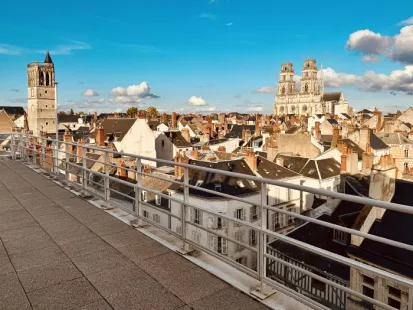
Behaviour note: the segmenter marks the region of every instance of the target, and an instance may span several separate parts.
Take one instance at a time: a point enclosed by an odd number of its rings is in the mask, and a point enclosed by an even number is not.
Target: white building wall
[[[229,153],[233,152],[235,149],[239,147],[239,143],[240,139],[238,138],[233,138],[235,139],[230,139],[222,143],[210,145],[210,149],[214,151],[217,151],[220,146],[224,146],[226,148],[226,152]]]

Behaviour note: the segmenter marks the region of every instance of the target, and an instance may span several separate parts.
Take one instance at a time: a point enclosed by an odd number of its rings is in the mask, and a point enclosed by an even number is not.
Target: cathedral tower
[[[29,128],[33,133],[35,135],[40,135],[40,132],[55,133],[56,129],[56,114],[55,91],[55,75],[54,64],[48,51],[43,64],[39,64],[37,61],[28,65],[28,115],[28,122]]]
[[[291,95],[295,94],[296,92],[296,83],[294,80],[294,73],[293,64],[291,63],[283,63],[281,69],[280,76],[280,80],[278,84],[278,90],[277,92],[278,96]]]
[[[317,76],[318,70],[316,64],[316,60],[314,59],[307,59],[304,61],[304,65],[302,71],[301,83],[300,92],[302,94],[312,94],[317,95],[320,93],[319,84]]]

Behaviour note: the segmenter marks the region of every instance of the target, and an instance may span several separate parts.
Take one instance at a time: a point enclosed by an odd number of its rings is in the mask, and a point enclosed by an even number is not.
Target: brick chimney
[[[201,141],[204,142],[209,142],[210,140],[210,132],[209,128],[204,128],[203,130],[203,134],[201,138]]]
[[[246,141],[245,140],[245,134],[246,130],[244,127],[242,130],[242,140]]]
[[[255,124],[255,129],[254,136],[258,137],[259,136],[261,135],[261,131],[260,122],[258,118],[258,114],[257,113]]]
[[[251,137],[251,131],[248,129],[246,129],[245,132],[245,140],[243,141],[249,141]]]
[[[271,120],[271,115],[266,115],[266,126],[270,126]]]
[[[370,152],[364,152],[362,155],[362,170],[371,170],[373,166],[374,158],[374,154]]]
[[[199,150],[194,148],[191,152],[191,156],[195,159],[199,159],[200,157],[200,152]]]
[[[66,129],[63,137],[63,141],[66,142],[73,142],[73,137],[69,130],[67,129]],[[73,151],[73,146],[69,144],[68,147],[68,151],[70,155]]]
[[[226,152],[226,147],[224,146],[219,146],[218,149],[219,152]]]
[[[315,137],[317,140],[321,140],[321,133],[320,126],[320,122],[315,122]]]
[[[187,142],[190,142],[190,136],[189,129],[187,128],[183,128],[181,132],[182,132],[182,135]]]
[[[346,173],[347,171],[347,156],[346,154],[342,154],[341,157],[341,170],[340,168],[341,173]]]
[[[173,128],[177,128],[177,114],[176,112],[172,112],[172,122],[171,126],[172,125],[171,127]]]
[[[84,147],[83,146],[87,143],[81,139],[80,138],[77,142],[78,145],[77,146],[76,152],[77,158],[77,162],[81,162],[83,157],[83,149]]]
[[[180,167],[175,165],[174,168],[174,170],[175,174],[174,172],[175,177],[181,177],[182,175],[181,176],[181,171]],[[177,153],[176,151],[176,156],[174,158],[174,162],[180,163],[182,162],[179,150]]]
[[[119,160],[119,163],[121,167],[119,168],[118,169],[119,178],[123,180],[126,180],[128,175],[128,173],[126,169],[124,169],[126,166],[125,162],[121,160],[120,162]]]
[[[366,127],[364,127],[360,129],[360,138],[359,145],[361,149],[366,150],[367,144],[371,143],[370,142],[370,138],[371,132],[370,128]]]
[[[296,119],[296,117],[294,116],[292,116],[290,121],[291,125],[295,125]]]
[[[167,120],[167,114],[166,113],[162,113],[161,123],[162,122],[164,122],[164,124]]]
[[[105,138],[103,126],[99,125],[95,128],[95,142],[96,146],[104,146],[105,144]]]
[[[333,148],[337,146],[337,144],[339,137],[339,129],[338,127],[334,127],[333,130],[333,135],[331,144],[331,148]]]
[[[119,118],[119,113],[118,112],[114,112],[114,116],[115,118]]]
[[[249,151],[247,151],[245,160],[246,160],[247,163],[251,170],[256,171],[257,169],[257,158],[254,153],[255,152]]]

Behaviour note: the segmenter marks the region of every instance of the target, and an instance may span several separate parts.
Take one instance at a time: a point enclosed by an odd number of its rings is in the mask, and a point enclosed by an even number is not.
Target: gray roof
[[[339,101],[341,96],[341,92],[325,92],[323,95],[323,101]]]
[[[398,145],[413,144],[413,141],[407,138],[404,134],[400,133],[380,133],[376,134],[385,144],[390,145]]]
[[[126,134],[135,122],[137,120],[134,118],[106,118],[100,123],[104,130],[105,137],[106,136],[114,134],[118,141],[121,141]]]
[[[180,131],[171,131],[167,132],[164,132],[165,135],[176,147],[181,148],[189,147],[193,146],[187,141],[185,139]]]
[[[275,163],[268,160],[261,156],[257,156],[257,171],[258,173],[261,177],[276,180],[284,179],[298,176],[299,174],[291,170],[285,168]]]
[[[371,133],[370,136],[370,145],[372,149],[376,150],[389,148],[390,147],[373,133]]]

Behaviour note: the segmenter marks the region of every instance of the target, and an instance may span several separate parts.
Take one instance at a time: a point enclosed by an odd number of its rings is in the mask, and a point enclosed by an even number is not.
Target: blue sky
[[[357,1],[351,0],[334,5],[329,1],[308,2],[299,0],[292,2],[246,0],[116,1],[60,1],[54,2],[6,1],[0,14],[0,105],[26,105],[27,88],[26,65],[36,60],[43,61],[45,50],[49,49],[56,66],[56,79],[59,83],[59,105],[85,111],[104,111],[125,110],[130,106],[155,106],[164,111],[257,111],[272,112],[274,99],[273,88],[278,81],[278,73],[282,62],[293,62],[298,76],[305,58],[315,58],[324,65],[327,90],[343,90],[354,109],[377,106],[387,110],[401,109],[413,105],[413,61],[413,1],[398,0],[396,5],[389,5],[388,1],[379,0]]]

